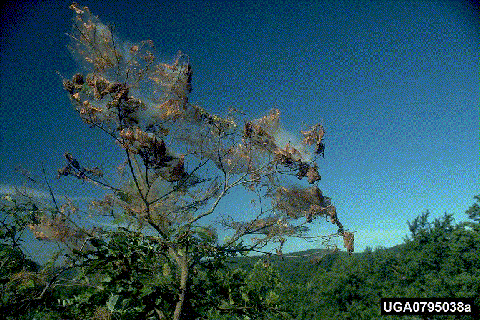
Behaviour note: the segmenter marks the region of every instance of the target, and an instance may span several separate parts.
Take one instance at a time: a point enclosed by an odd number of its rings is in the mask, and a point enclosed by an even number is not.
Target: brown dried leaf
[[[319,124],[312,126],[311,130],[307,131],[301,131],[302,135],[304,135],[304,137],[303,142],[308,145],[316,144],[318,145],[321,141],[323,138],[325,132],[323,127]]]
[[[336,224],[338,220],[337,218],[336,207],[332,205],[331,205],[327,207],[327,212],[330,217],[330,220],[332,224]]]
[[[352,254],[354,250],[354,233],[352,232],[344,232],[343,234],[344,246],[349,254]]]
[[[172,182],[179,181],[183,178],[184,178],[186,174],[184,170],[184,157],[182,154],[178,160],[177,164],[173,167],[169,176],[164,177],[167,181]]]
[[[299,151],[290,145],[290,143],[287,143],[286,147],[283,149],[277,148],[274,152],[274,160],[277,162],[282,164],[286,166],[290,166],[293,164],[301,161],[301,155]]]
[[[321,180],[321,177],[318,172],[318,168],[316,164],[314,165],[309,167],[307,172],[306,175],[310,184],[312,184],[317,181]]]
[[[303,179],[307,174],[310,168],[310,166],[308,164],[302,163],[298,165],[300,166],[299,167],[298,171],[297,176],[299,180]]]

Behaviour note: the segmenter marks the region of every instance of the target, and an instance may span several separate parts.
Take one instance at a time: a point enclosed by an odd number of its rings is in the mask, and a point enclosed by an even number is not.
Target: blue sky
[[[151,38],[155,43],[160,59],[170,63],[178,50],[188,54],[194,71],[191,101],[214,113],[223,114],[227,106],[240,109],[255,117],[274,107],[281,109],[284,126],[293,133],[319,122],[327,129],[325,158],[318,161],[322,181],[318,184],[324,193],[332,197],[343,225],[356,232],[356,250],[361,251],[367,246],[390,246],[401,243],[408,230],[406,222],[428,209],[435,218],[446,212],[453,214],[458,222],[466,219],[464,212],[473,202],[473,196],[479,193],[479,71],[480,31],[478,14],[467,1],[261,1],[171,1],[136,3],[124,1],[90,1],[79,3],[86,6],[105,23],[114,23],[119,38],[135,42]],[[91,188],[54,179],[56,169],[63,165],[62,155],[66,151],[104,167],[117,163],[121,158],[108,158],[103,155],[118,152],[117,148],[101,134],[84,125],[70,105],[58,74],[68,77],[78,70],[66,47],[73,15],[65,1],[24,1],[17,5],[11,2],[2,14],[0,53],[0,192],[6,192],[19,183],[19,178],[13,168],[20,164],[41,178],[42,164],[59,192],[79,197],[91,196]],[[319,220],[314,228],[314,235],[335,232],[333,226]],[[286,251],[318,247],[319,243],[303,243],[292,241]],[[226,202],[221,210],[229,210]]]

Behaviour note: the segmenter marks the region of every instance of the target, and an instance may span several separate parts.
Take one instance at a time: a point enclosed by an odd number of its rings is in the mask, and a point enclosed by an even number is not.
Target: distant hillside
[[[247,270],[251,270],[255,264],[260,260],[266,264],[270,264],[276,267],[281,274],[291,281],[296,283],[300,283],[308,281],[310,275],[321,269],[326,271],[330,271],[337,260],[342,258],[347,259],[350,257],[345,251],[339,251],[335,252],[331,250],[323,249],[311,249],[307,250],[294,252],[284,254],[283,257],[276,255],[266,256],[268,255],[259,255],[253,256],[232,258],[229,262],[232,267],[238,267]],[[388,248],[374,249],[388,251],[396,253],[401,251],[406,244],[401,244]],[[356,259],[361,260],[369,254],[368,252],[352,253],[352,259]]]

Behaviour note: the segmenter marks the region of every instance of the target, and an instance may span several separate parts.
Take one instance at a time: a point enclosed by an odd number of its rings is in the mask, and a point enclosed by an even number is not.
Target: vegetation
[[[188,58],[180,53],[172,64],[156,62],[152,41],[124,45],[86,8],[73,4],[75,15],[70,50],[89,73],[78,73],[62,82],[75,109],[86,124],[102,132],[121,148],[126,160],[118,168],[118,177],[106,177],[98,167],[83,165],[73,154],[65,153],[66,164],[58,172],[58,178],[72,177],[105,189],[105,198],[93,202],[85,213],[71,201],[60,202],[44,177],[52,202],[42,203],[25,193],[5,196],[1,201],[0,264],[0,313],[8,319],[380,319],[378,308],[380,297],[472,297],[479,304],[480,207],[476,204],[467,211],[470,221],[456,225],[450,214],[431,222],[426,212],[409,224],[411,234],[399,248],[369,250],[361,254],[353,254],[353,233],[344,228],[329,197],[323,195],[317,184],[321,179],[316,162],[324,150],[324,128],[318,124],[301,133],[303,142],[295,144],[284,137],[291,137],[280,125],[280,112],[274,109],[257,120],[242,119],[242,113],[230,109],[222,118],[188,102],[192,73]],[[282,255],[283,244],[291,237],[307,238],[310,225],[319,217],[327,218],[337,231],[332,235],[343,237],[347,253],[330,250],[306,253],[312,258],[306,260],[303,253]],[[41,267],[26,257],[22,243],[23,235],[28,229],[38,240],[59,243],[61,249]],[[242,218],[218,210],[220,201],[230,192],[238,189],[250,191],[254,216]],[[87,214],[96,223],[92,226],[83,222]],[[222,240],[219,236],[220,231],[229,235]]]
[[[473,298],[476,306],[480,306],[480,224],[478,224],[480,196],[476,196],[477,202],[467,210],[470,220],[455,224],[450,214],[431,221],[428,212],[421,214],[409,224],[411,234],[397,247],[371,249],[351,255],[325,250],[293,253],[284,256],[238,257],[222,257],[201,260],[193,270],[183,319],[387,319],[393,316],[379,316],[380,297],[452,297]],[[11,230],[21,233],[27,226],[32,207],[4,201],[2,209],[4,216],[1,234],[1,298],[0,311],[9,319],[139,319],[162,319],[175,303],[178,282],[173,272],[175,265],[166,258],[158,258],[155,253],[157,244],[147,236],[120,228],[109,235],[108,241],[93,241],[89,253],[76,252],[82,259],[73,271],[66,266],[54,267],[50,264],[39,266],[26,258],[21,249],[21,243]],[[474,319],[474,316],[417,316],[410,319]],[[6,216],[15,218],[7,221]]]
[[[380,298],[394,297],[417,298],[454,298],[474,298],[478,307],[480,303],[480,224],[471,221],[454,224],[452,216],[448,214],[433,221],[428,220],[429,212],[420,215],[409,225],[411,233],[402,245],[391,248],[379,248],[349,257],[338,253],[334,254],[333,263],[318,267],[312,272],[311,267],[307,265],[302,277],[298,277],[291,283],[296,283],[299,295],[303,299],[293,300],[298,303],[293,309],[302,310],[298,319],[366,319],[389,318],[379,314]],[[466,212],[477,217],[480,212],[476,203]],[[437,316],[438,319],[454,319],[454,316]],[[431,319],[433,316],[416,319]],[[465,319],[475,319],[466,315]],[[297,279],[303,279],[300,284]]]

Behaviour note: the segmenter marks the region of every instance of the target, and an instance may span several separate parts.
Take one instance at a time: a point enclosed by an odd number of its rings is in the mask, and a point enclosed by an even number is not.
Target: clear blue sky
[[[119,38],[135,42],[146,39],[153,39],[161,59],[170,63],[178,50],[188,54],[194,70],[192,102],[221,115],[226,107],[237,107],[256,117],[274,106],[281,110],[285,127],[292,133],[321,121],[327,130],[325,159],[320,159],[321,189],[332,198],[344,225],[356,232],[356,250],[361,251],[367,246],[390,246],[400,243],[408,231],[406,222],[428,209],[435,218],[446,212],[454,214],[457,221],[466,220],[464,212],[473,202],[473,195],[480,194],[479,145],[479,101],[480,31],[478,13],[468,2],[456,1],[266,1],[149,1],[135,3],[126,1],[89,1],[79,3],[86,6],[105,23],[114,23]],[[13,166],[21,164],[39,177],[42,162],[56,187],[61,185],[53,179],[56,169],[63,165],[62,154],[67,151],[106,167],[113,162],[103,156],[116,149],[103,135],[85,126],[70,105],[57,71],[69,78],[77,69],[66,47],[73,15],[66,1],[20,1],[21,5],[3,5],[0,50],[0,192],[5,192],[20,183]],[[90,189],[73,187],[67,184],[62,192],[70,195],[89,196]],[[334,232],[333,226],[319,220],[315,229],[318,234]],[[295,250],[318,247],[319,243],[304,245],[293,241],[286,249]]]

